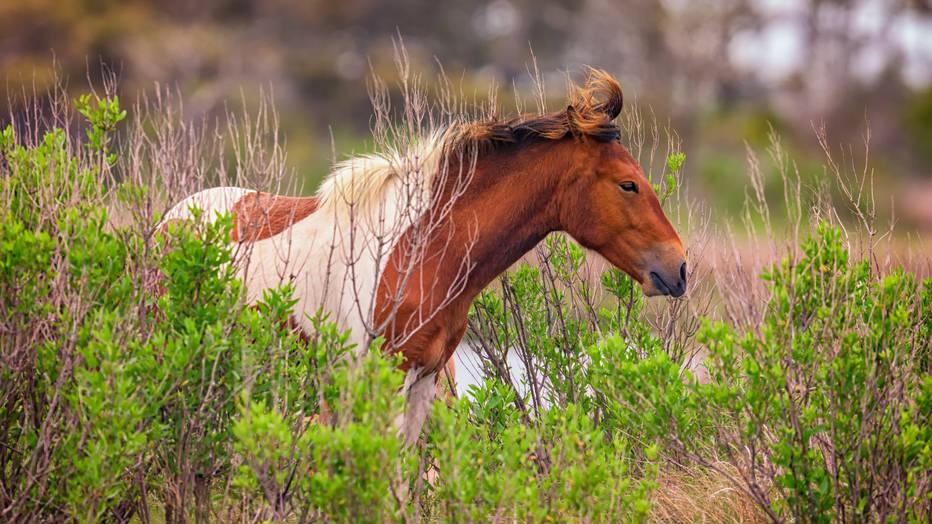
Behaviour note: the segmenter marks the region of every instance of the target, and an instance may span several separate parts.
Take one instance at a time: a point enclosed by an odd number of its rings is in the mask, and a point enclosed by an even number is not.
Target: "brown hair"
[[[494,148],[500,145],[522,143],[537,139],[558,140],[570,135],[577,136],[587,136],[603,142],[618,140],[621,129],[613,122],[623,107],[623,97],[620,85],[611,75],[602,70],[590,68],[586,82],[581,86],[574,84],[570,85],[569,105],[562,111],[542,115],[522,116],[506,121],[495,120],[463,124],[457,131],[453,140],[455,146],[478,146],[483,149]]]

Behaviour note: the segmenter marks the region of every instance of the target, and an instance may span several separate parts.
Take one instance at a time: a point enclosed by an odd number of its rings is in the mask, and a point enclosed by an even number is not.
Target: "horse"
[[[230,242],[249,251],[249,262],[238,269],[249,301],[256,302],[264,290],[291,281],[296,294],[295,323],[299,330],[312,330],[309,316],[322,307],[341,328],[351,330],[351,341],[363,349],[378,336],[384,337],[383,351],[401,352],[406,408],[398,430],[409,443],[416,441],[435,393],[436,383],[465,333],[470,305],[478,293],[552,232],[564,232],[585,248],[595,251],[637,282],[647,296],[683,296],[687,286],[687,257],[681,241],[638,162],[621,143],[621,131],[615,121],[624,106],[620,83],[603,70],[591,69],[583,85],[572,85],[565,110],[510,119],[464,120],[421,135],[405,148],[352,158],[337,164],[312,197],[290,197],[235,187],[208,188],[181,201],[168,211],[163,220],[191,220],[194,206],[202,210],[202,217],[228,212],[235,218]]]

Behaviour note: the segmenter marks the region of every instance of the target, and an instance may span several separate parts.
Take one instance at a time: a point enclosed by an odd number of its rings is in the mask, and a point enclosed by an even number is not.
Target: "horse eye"
[[[631,192],[638,193],[638,187],[636,183],[628,181],[617,184],[621,189],[626,192]]]

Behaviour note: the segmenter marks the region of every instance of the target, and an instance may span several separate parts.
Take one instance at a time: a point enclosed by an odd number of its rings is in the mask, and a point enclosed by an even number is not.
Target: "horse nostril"
[[[680,270],[680,278],[681,282],[685,285],[686,281],[686,262],[685,262],[681,265]]]

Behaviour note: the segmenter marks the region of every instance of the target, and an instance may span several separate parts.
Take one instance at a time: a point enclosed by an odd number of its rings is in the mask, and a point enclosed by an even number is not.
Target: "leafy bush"
[[[513,401],[514,391],[491,379],[483,387],[473,390],[473,399],[461,399],[448,406],[439,403],[435,412],[428,450],[432,455],[437,472],[433,495],[433,510],[444,519],[471,521],[509,520],[533,521],[624,520],[645,520],[650,507],[648,497],[653,487],[652,479],[656,473],[656,449],[649,450],[650,461],[636,468],[624,438],[611,438],[578,407],[570,403],[565,409],[550,408],[534,423],[524,423]],[[638,477],[632,475],[634,469],[640,469]]]
[[[287,521],[642,521],[656,518],[670,479],[691,475],[741,493],[760,507],[751,519],[782,521],[928,521],[932,515],[932,357],[932,280],[920,284],[903,269],[880,275],[867,260],[851,260],[839,229],[822,224],[802,246],[801,256],[787,258],[764,273],[768,295],[760,324],[745,328],[706,319],[696,336],[700,313],[677,300],[651,308],[633,281],[618,270],[594,271],[582,249],[562,236],[550,236],[530,265],[524,262],[479,296],[471,310],[467,342],[482,358],[486,379],[465,397],[437,403],[420,444],[406,448],[395,431],[404,409],[398,358],[354,347],[323,311],[310,319],[314,328],[302,338],[290,328],[295,300],[291,286],[268,291],[255,306],[246,305],[227,244],[232,218],[155,228],[156,216],[121,225],[113,210],[150,208],[154,186],[123,175],[123,155],[145,162],[112,136],[126,115],[116,99],[82,97],[75,106],[87,121],[83,140],[55,128],[31,140],[8,127],[0,135],[0,514],[8,521],[229,521],[239,519]],[[672,154],[659,192],[665,201],[675,195],[684,156]],[[698,351],[708,352],[709,383],[698,383],[688,360]],[[663,511],[696,521],[706,515]],[[726,510],[718,520],[748,518]]]
[[[778,516],[804,521],[926,520],[932,510],[930,499],[932,443],[929,439],[930,412],[924,403],[929,394],[929,294],[932,290],[932,279],[920,287],[912,276],[900,270],[882,277],[872,275],[868,260],[851,263],[841,240],[841,230],[823,225],[802,247],[803,256],[798,261],[784,260],[762,276],[770,285],[771,297],[761,326],[743,336],[725,323],[708,324],[698,335],[709,346],[714,382],[697,392],[712,401],[720,419],[733,426],[734,432],[723,436],[732,453],[744,454],[750,489]]]
[[[275,412],[314,430],[301,433],[315,473],[301,485],[318,505],[324,492],[309,485],[333,485],[334,465],[351,457],[369,460],[366,466],[374,483],[385,477],[371,472],[401,446],[390,427],[399,402],[395,392],[400,384],[394,361],[369,358],[350,368],[337,366],[347,352],[346,337],[321,317],[313,340],[306,344],[287,327],[294,301],[289,288],[269,292],[255,308],[245,306],[227,242],[231,225],[229,216],[211,223],[170,224],[165,234],[132,227],[111,228],[104,185],[117,158],[110,150],[110,133],[125,115],[115,99],[95,101],[82,97],[77,108],[88,120],[87,143],[75,147],[61,129],[50,130],[34,145],[19,143],[11,125],[4,130],[0,147],[3,155],[0,287],[3,291],[0,444],[3,514],[14,521],[66,517],[77,521],[124,520],[134,513],[149,521],[151,500],[157,500],[167,522],[186,521],[192,512],[200,522],[210,519],[218,482],[227,484],[238,464],[262,465],[254,459],[256,438],[269,438]],[[339,430],[305,422],[326,398],[335,406],[352,406]],[[328,492],[327,511],[351,516],[339,507],[370,507],[353,488],[359,479],[345,485],[343,506],[334,506],[333,489]],[[113,193],[123,203],[132,206],[147,189],[123,183]],[[274,509],[282,505],[268,489],[263,494]],[[356,469],[341,475],[356,480]],[[339,402],[352,393],[357,402]],[[377,485],[364,493],[383,493]],[[304,479],[307,470],[291,471]]]

